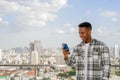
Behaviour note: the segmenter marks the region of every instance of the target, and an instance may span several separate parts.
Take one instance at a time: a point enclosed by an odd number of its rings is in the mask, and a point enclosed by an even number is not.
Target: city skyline
[[[0,44],[0,48],[9,48],[29,46],[29,42],[36,40],[40,40],[42,45],[44,48],[49,47],[61,47],[61,44],[64,42],[68,43],[70,47],[72,47],[78,44],[81,40],[79,37],[78,30],[77,32],[77,27],[80,22],[86,21],[91,22],[91,23],[93,27],[93,38],[95,38],[104,42],[109,46],[113,46],[117,43],[120,47],[119,39],[120,41],[120,26],[119,28],[120,22],[120,13],[119,8],[120,10],[120,4],[119,6],[120,1],[108,0],[103,0],[99,1],[93,0],[89,1],[77,0],[50,0],[26,0],[28,1],[20,0],[0,0],[0,35],[1,39]]]

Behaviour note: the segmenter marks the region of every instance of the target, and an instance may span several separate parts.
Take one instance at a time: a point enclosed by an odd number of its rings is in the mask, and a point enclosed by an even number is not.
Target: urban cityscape
[[[55,49],[51,48],[47,48],[47,49],[42,47],[41,42],[40,40],[36,40],[34,41],[29,43],[29,47],[23,47],[25,48],[19,47],[18,47],[10,49],[0,49],[0,80],[75,80],[75,74],[68,76],[63,73],[67,73],[72,71],[75,70],[65,64],[64,58],[62,53],[61,48],[57,48]],[[120,65],[120,49],[118,45],[114,45],[116,46],[110,48],[110,52],[111,58],[110,56],[111,64],[112,65]],[[111,68],[110,80],[120,80],[120,66],[117,67],[113,66]],[[64,74],[65,75],[60,75],[60,74]],[[71,50],[72,52],[72,49]]]
[[[0,0],[0,80],[75,80],[76,76],[76,70],[74,67],[70,67],[66,65],[62,51],[62,43],[67,43],[71,53],[76,45],[80,43],[83,40],[80,37],[78,29],[78,25],[83,22],[87,22],[91,23],[92,27],[91,35],[93,39],[94,38],[103,42],[109,47],[110,53],[110,57],[111,67],[110,76],[109,80],[120,80],[120,26],[120,0]]]

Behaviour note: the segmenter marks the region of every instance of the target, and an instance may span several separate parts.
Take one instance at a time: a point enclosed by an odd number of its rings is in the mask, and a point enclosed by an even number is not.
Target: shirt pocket
[[[101,68],[101,55],[99,51],[93,51],[93,64],[94,70],[100,70]]]
[[[99,58],[99,52],[95,51],[93,51],[93,58],[94,60],[98,60]]]
[[[101,58],[101,56],[100,49],[96,48],[94,48],[92,54],[94,60],[100,60]]]

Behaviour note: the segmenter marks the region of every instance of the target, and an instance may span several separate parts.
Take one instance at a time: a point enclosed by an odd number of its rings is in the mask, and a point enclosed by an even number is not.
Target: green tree
[[[71,71],[67,72],[61,73],[58,74],[57,77],[64,78],[72,77],[72,76],[76,75],[76,72],[74,68],[72,68]]]
[[[50,80],[50,78],[45,78],[45,77],[41,80]]]
[[[116,71],[115,74],[118,76],[120,76],[120,71]]]

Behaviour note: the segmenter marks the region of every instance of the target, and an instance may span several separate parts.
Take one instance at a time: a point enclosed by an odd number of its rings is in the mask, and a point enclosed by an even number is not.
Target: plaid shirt
[[[87,80],[107,80],[109,79],[110,71],[110,59],[109,50],[107,46],[102,42],[95,39],[92,39],[91,43],[89,45],[88,52],[87,73]],[[76,80],[84,80],[85,77],[84,76],[85,67],[84,64],[84,59],[85,55],[84,55],[85,53],[82,47],[86,44],[83,42],[79,44],[74,48],[74,49],[72,54],[70,54],[68,59],[66,60],[65,61],[67,65],[71,66],[76,68]]]

